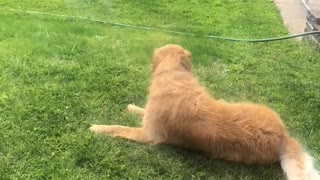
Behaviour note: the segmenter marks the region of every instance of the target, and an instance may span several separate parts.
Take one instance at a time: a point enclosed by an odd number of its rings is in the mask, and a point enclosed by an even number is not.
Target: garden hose
[[[203,37],[213,39],[218,39],[226,41],[243,42],[253,42],[251,43],[266,42],[277,41],[294,38],[302,36],[312,35],[315,34],[319,34],[320,36],[320,31],[311,31],[298,34],[285,36],[269,38],[257,39],[241,39],[224,37],[220,36],[210,35],[205,35],[203,36],[192,33],[183,32],[167,30],[148,27],[132,25],[119,23],[105,21],[86,17],[78,16],[74,16],[55,14],[42,12],[32,11],[27,11],[11,9],[0,9],[4,11],[9,11],[22,13],[38,15],[43,15],[57,17],[61,17],[65,18],[82,20],[92,22],[106,24],[113,26],[121,27],[130,28],[149,31],[156,31],[168,33],[173,34],[187,35],[188,36]]]

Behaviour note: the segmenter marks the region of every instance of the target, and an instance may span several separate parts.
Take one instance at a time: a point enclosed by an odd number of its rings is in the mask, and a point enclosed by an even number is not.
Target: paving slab
[[[290,33],[293,34],[303,33],[305,29],[307,18],[306,20],[307,15],[307,11],[302,1],[303,0],[274,0],[274,1],[277,6],[279,10],[285,25],[287,26]]]

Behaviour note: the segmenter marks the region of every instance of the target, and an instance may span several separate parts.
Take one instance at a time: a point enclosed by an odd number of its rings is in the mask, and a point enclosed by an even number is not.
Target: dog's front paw
[[[113,128],[108,128],[108,126],[106,125],[93,125],[88,129],[92,132],[98,134],[103,134],[101,133],[107,134],[112,133],[111,129]]]
[[[133,112],[134,114],[136,107],[137,106],[130,104],[127,106],[127,110],[130,112]]]
[[[98,134],[107,134],[111,136],[116,137],[117,135],[118,130],[119,132],[119,128],[120,126],[118,125],[93,125],[88,129],[92,132]]]

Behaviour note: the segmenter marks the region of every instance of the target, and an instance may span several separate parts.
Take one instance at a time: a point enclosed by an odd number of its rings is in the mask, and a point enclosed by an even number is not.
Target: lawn
[[[68,18],[37,15],[8,11],[10,9],[27,10],[88,17],[107,21],[201,34],[210,34],[238,38],[260,38],[280,36],[288,33],[274,4],[269,0],[246,1],[246,0],[215,1],[201,0],[163,0],[157,1],[140,0],[0,0],[0,175],[0,179],[195,179],[284,179],[279,163],[268,167],[247,166],[218,160],[209,160],[206,156],[167,146],[147,146],[120,139],[94,135],[88,131],[90,124],[120,124],[134,126],[139,125],[139,117],[125,111],[127,104],[132,103],[143,106],[146,99],[152,54],[154,49],[169,43],[179,44],[192,52],[195,73],[213,96],[231,101],[249,101],[266,104],[278,111],[294,137],[298,137],[319,164],[320,160],[320,53],[310,44],[293,40],[264,43],[240,43],[125,28]]]

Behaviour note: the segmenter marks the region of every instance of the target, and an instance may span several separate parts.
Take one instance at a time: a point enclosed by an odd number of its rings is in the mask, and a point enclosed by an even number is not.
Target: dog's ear
[[[191,72],[192,70],[192,63],[191,61],[192,57],[190,52],[186,50],[184,50],[184,53],[180,55],[180,62],[181,64],[186,70]]]

